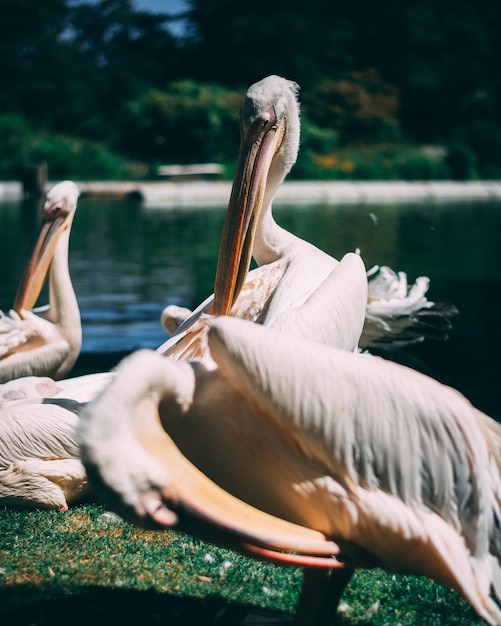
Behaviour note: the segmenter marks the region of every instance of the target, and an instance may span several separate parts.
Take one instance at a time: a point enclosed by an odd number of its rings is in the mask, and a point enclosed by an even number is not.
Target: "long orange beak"
[[[135,436],[140,443],[168,472],[170,482],[161,489],[160,496],[146,493],[141,500],[148,518],[147,525],[159,528],[172,528],[253,557],[286,565],[328,568],[362,565],[369,567],[376,565],[374,558],[366,553],[358,550],[342,554],[339,546],[317,531],[296,525],[258,510],[226,492],[193,465],[180,451],[162,427],[156,404],[150,397],[141,401],[135,413],[134,426]]]
[[[30,258],[26,266],[14,300],[13,308],[18,314],[23,310],[31,310],[35,305],[46,280],[57,242],[67,222],[68,213],[60,209],[60,204],[44,208],[42,219],[42,225],[40,233]]]
[[[214,288],[214,298],[210,298],[196,309],[190,317],[181,324],[172,337],[156,350],[160,355],[178,357],[182,352],[181,345],[191,347],[195,344],[198,333],[193,334],[191,327],[205,312],[215,316],[229,314],[245,280],[250,266],[255,229],[262,207],[270,167],[273,157],[280,146],[285,132],[285,120],[277,123],[274,109],[272,108],[256,119],[246,132],[241,118],[241,140],[236,170],[222,234],[218,258]],[[196,354],[191,358],[199,358]]]
[[[255,228],[262,206],[270,164],[282,141],[285,130],[285,121],[277,122],[275,112],[273,107],[263,115],[256,119],[246,133],[241,120],[241,141],[235,174],[220,245],[214,289],[214,315],[224,315],[228,314],[239,293],[244,282],[250,266]]]

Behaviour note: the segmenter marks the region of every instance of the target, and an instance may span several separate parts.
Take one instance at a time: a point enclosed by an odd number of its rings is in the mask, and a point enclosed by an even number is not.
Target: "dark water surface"
[[[359,249],[368,268],[375,264],[386,264],[397,270],[404,270],[412,281],[421,274],[431,277],[430,299],[454,303],[461,313],[453,319],[454,327],[447,342],[432,341],[387,354],[393,358],[405,362],[459,389],[479,408],[500,420],[499,389],[501,338],[499,321],[501,310],[501,202],[485,201],[478,203],[437,203],[368,205],[275,207],[276,220],[284,227],[338,258],[348,251]],[[74,222],[70,246],[70,266],[73,282],[81,308],[84,340],[82,354],[74,373],[105,370],[114,365],[120,357],[138,347],[156,347],[167,338],[158,320],[166,304],[178,304],[192,308],[212,292],[215,267],[225,208],[145,208],[133,203],[81,199]],[[6,203],[0,203],[0,308],[6,310],[11,306],[20,275],[38,228],[38,213],[31,203]]]

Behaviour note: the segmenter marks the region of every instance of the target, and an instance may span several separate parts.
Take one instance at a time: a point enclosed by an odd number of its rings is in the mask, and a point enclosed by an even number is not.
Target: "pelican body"
[[[18,378],[0,385],[0,505],[11,505],[52,509],[66,511],[70,503],[77,501],[89,493],[87,477],[80,458],[76,432],[82,407],[110,383],[114,375],[113,371],[82,376],[56,381],[48,377],[30,376]]]
[[[68,509],[68,503],[80,499],[88,492],[86,472],[80,460],[76,434],[81,404],[71,400],[59,400],[53,397],[55,389],[49,386],[49,397],[28,397],[16,400],[11,398],[0,407],[0,505],[13,505],[27,507],[34,507],[64,511]],[[17,396],[21,394],[25,382],[28,390],[34,383],[28,378],[16,381]],[[46,391],[40,388],[43,379],[37,378],[36,390],[45,395]]]
[[[42,212],[42,227],[31,257],[25,268],[23,276],[17,292],[12,311],[7,315],[0,312],[0,383],[20,377],[31,376],[48,376],[58,379],[66,375],[74,364],[80,352],[82,340],[81,322],[78,304],[72,284],[68,266],[68,252],[70,232],[77,204],[79,193],[78,187],[71,181],[64,181],[49,189]],[[50,291],[48,308],[33,310],[48,274]]]
[[[177,527],[210,538],[226,546],[279,562],[302,564],[305,552],[322,569],[330,559],[332,569],[381,566],[389,571],[424,575],[461,593],[488,624],[501,624],[501,611],[489,592],[500,596],[501,516],[501,426],[472,406],[459,392],[406,367],[375,356],[320,346],[238,319],[223,317],[211,321],[208,342],[215,368],[201,362],[179,363],[142,350],[122,362],[111,385],[83,410],[79,433],[82,458],[92,482],[111,506],[137,524],[158,528]],[[307,537],[288,526],[282,545],[279,528],[269,524],[269,515],[317,533]],[[320,624],[316,617],[302,615],[298,624]],[[282,562],[276,551],[296,549],[298,558],[288,553]],[[229,498],[220,506],[214,484]],[[259,510],[268,515],[263,522],[258,519]],[[244,505],[254,506],[248,515]]]

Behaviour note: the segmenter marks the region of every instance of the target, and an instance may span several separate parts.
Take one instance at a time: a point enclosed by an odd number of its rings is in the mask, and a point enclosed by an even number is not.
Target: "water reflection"
[[[499,373],[497,354],[501,346],[498,294],[501,286],[499,235],[501,223],[501,203],[483,203],[319,206],[277,207],[274,215],[283,226],[336,257],[359,248],[368,267],[378,262],[406,271],[411,280],[424,273],[432,278],[430,298],[452,302],[460,309],[450,340],[445,343],[429,342],[391,355],[461,389],[478,407],[501,419],[496,390]],[[77,372],[110,368],[121,355],[139,347],[156,347],[166,338],[158,320],[164,305],[175,303],[192,308],[211,292],[225,209],[187,209],[144,208],[132,203],[82,199],[75,217],[70,246],[70,268],[82,315],[84,340],[82,357],[77,365]],[[19,278],[38,226],[38,212],[29,204],[0,203],[0,304],[5,310],[13,300]]]

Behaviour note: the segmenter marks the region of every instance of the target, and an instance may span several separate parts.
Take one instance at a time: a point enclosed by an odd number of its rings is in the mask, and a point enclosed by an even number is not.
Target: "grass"
[[[71,622],[72,626],[88,625],[189,626],[236,625],[248,611],[273,611],[285,620],[293,612],[301,584],[301,572],[295,568],[283,568],[251,560],[171,531],[160,532],[144,531],[106,514],[106,510],[98,504],[87,503],[73,507],[66,513],[49,511],[0,509],[0,623],[4,626],[57,626]],[[463,625],[482,624],[468,604],[453,592],[427,580],[409,576],[397,576],[375,570],[357,572],[342,598],[340,620],[342,625]]]

